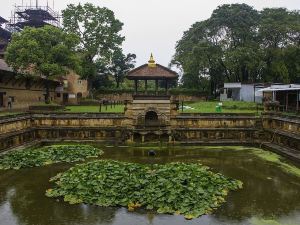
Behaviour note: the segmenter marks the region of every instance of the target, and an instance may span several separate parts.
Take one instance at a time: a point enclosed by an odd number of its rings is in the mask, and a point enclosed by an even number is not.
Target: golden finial
[[[156,64],[152,53],[151,52],[150,60],[148,62],[148,66],[151,67],[156,67]]]

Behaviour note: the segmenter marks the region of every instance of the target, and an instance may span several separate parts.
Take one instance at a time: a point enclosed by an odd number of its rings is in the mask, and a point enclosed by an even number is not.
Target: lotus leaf
[[[155,209],[158,213],[179,214],[184,215],[186,219],[190,219],[198,217],[204,214],[209,214],[223,203],[229,191],[236,190],[242,188],[242,182],[234,179],[225,177],[221,174],[211,172],[208,167],[202,166],[201,164],[185,163],[173,163],[162,165],[147,165],[107,160],[99,160],[79,165],[77,165],[49,180],[55,183],[53,189],[49,189],[46,193],[47,196],[56,198],[61,197],[66,201],[72,204],[82,202],[86,204],[92,204],[102,206],[127,206],[129,211],[133,211],[138,208],[143,207],[150,210]]]
[[[0,158],[0,169],[6,170],[11,169],[16,169],[42,166],[56,163],[61,162],[73,162],[84,161],[86,158],[97,157],[103,153],[103,151],[92,146],[86,145],[50,145],[52,146],[47,146],[40,148],[20,150],[18,151],[13,151],[3,155]]]

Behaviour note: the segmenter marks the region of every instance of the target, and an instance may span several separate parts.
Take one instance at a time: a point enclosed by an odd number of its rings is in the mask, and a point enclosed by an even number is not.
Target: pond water
[[[45,190],[51,187],[49,179],[58,173],[66,170],[73,165],[67,164],[59,164],[36,168],[4,171],[0,171],[0,225],[7,225],[124,225],[141,225],[145,224],[162,225],[192,225],[196,224],[207,225],[240,224],[244,225],[251,224],[257,225],[264,224],[271,224],[296,225],[300,224],[300,177],[285,171],[278,165],[264,160],[253,154],[253,149],[245,147],[171,147],[158,150],[156,157],[148,157],[147,152],[152,148],[144,147],[119,147],[101,146],[105,153],[101,158],[143,163],[165,163],[177,161],[184,162],[199,162],[210,167],[212,170],[242,181],[244,185],[243,189],[230,193],[225,203],[211,215],[206,215],[194,220],[186,220],[181,216],[159,214],[141,209],[134,212],[127,212],[126,208],[109,208],[85,205],[70,205],[65,202],[45,197]],[[300,165],[294,165],[300,169]],[[287,163],[292,164],[292,162],[286,161]]]

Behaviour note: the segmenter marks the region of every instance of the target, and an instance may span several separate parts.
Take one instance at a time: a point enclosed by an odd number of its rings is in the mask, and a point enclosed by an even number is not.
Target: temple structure
[[[160,96],[164,99],[168,96],[170,97],[168,91],[170,82],[173,80],[177,79],[178,77],[177,73],[173,71],[168,68],[156,63],[152,54],[151,53],[150,59],[147,64],[145,64],[129,72],[126,79],[133,80],[135,84],[135,94],[134,99],[138,98],[142,99],[149,96],[148,91],[148,81],[152,81],[151,80],[155,81],[155,96],[159,96],[158,93],[158,87],[159,81],[163,81],[165,86],[165,95]],[[144,93],[142,94],[138,92],[138,87],[139,81],[143,81],[145,82],[145,86]],[[156,97],[156,99],[158,98],[160,97]]]
[[[160,136],[170,138],[170,120],[171,116],[175,116],[177,113],[178,105],[176,101],[171,101],[171,97],[169,94],[169,84],[174,80],[178,78],[178,74],[168,68],[156,63],[152,54],[151,55],[149,62],[131,71],[127,74],[126,78],[134,81],[135,91],[133,95],[132,101],[127,102],[125,109],[125,115],[132,119],[135,132],[134,136],[141,136],[140,140],[144,142],[147,137],[151,138],[151,134]],[[150,93],[148,87],[148,81],[155,81],[155,89],[154,93]],[[139,82],[144,82],[144,90],[139,92]],[[164,84],[164,92],[159,92],[159,82]]]

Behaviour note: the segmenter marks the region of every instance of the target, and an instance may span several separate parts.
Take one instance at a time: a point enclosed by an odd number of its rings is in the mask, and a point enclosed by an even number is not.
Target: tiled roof
[[[126,77],[131,80],[138,79],[175,79],[179,76],[178,75],[175,71],[170,70],[170,69],[159,64],[155,64],[157,65],[155,67],[151,67],[147,65],[149,64],[145,64],[129,72]]]

